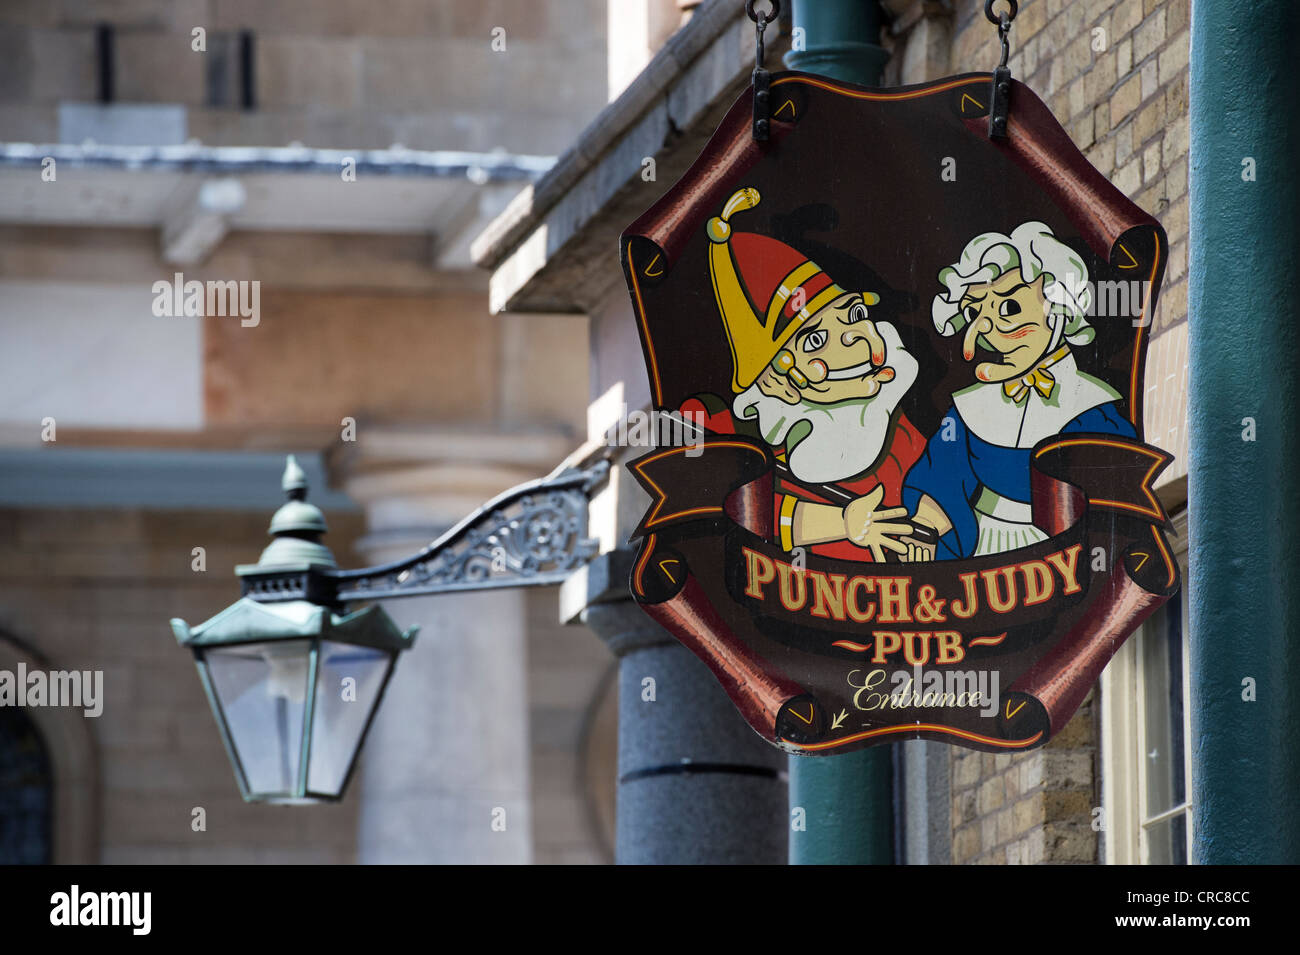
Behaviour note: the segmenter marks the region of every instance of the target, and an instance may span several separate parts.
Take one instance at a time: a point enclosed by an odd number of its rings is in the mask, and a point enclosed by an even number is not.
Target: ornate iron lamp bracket
[[[244,596],[263,603],[303,599],[330,607],[355,602],[440,593],[558,584],[597,554],[597,541],[586,537],[588,494],[608,476],[609,462],[602,460],[583,468],[569,468],[550,476],[516,486],[484,504],[420,552],[396,562],[348,571],[315,564],[293,567],[240,569]]]

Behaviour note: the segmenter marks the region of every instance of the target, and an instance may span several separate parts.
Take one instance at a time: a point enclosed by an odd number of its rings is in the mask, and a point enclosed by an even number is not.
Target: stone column
[[[402,655],[370,730],[353,783],[360,806],[358,857],[361,863],[528,863],[532,859],[525,595],[515,588],[386,600],[382,604],[401,627],[420,626],[414,648]],[[337,454],[332,466],[346,491],[364,507],[370,533],[356,545],[367,566],[411,556],[495,494],[543,472],[541,464],[508,463],[529,447],[528,443],[501,437],[416,437],[371,428],[357,445]],[[426,445],[444,452],[455,447],[459,461],[432,460],[420,450]],[[534,448],[541,459],[559,459],[555,447]]]
[[[414,647],[403,655],[372,726],[359,769],[360,814],[357,860],[363,863],[527,864],[533,860],[529,787],[529,748],[523,592],[515,589],[497,592],[454,594],[383,601],[384,607],[403,628],[418,624],[421,629]],[[378,562],[403,555],[370,551]]]
[[[788,848],[787,790],[784,753],[762,740],[740,716],[707,667],[627,598],[589,605],[582,613],[583,622],[619,657],[619,740],[616,861],[621,864],[786,864]]]

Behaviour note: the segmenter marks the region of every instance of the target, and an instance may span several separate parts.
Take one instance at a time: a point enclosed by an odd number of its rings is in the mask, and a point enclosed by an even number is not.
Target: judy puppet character
[[[902,498],[914,522],[936,531],[938,544],[909,544],[909,557],[915,560],[963,558],[1012,550],[1044,540],[1047,535],[1033,524],[1030,500],[1030,455],[1035,443],[1061,432],[1099,432],[1135,437],[1135,431],[1116,405],[1120,395],[1108,384],[1078,369],[1071,349],[1090,343],[1095,333],[1085,319],[1092,299],[1083,260],[1042,222],[1025,222],[1007,235],[990,231],[968,242],[957,262],[941,270],[938,279],[944,289],[932,299],[932,319],[940,335],[962,335],[962,357],[975,363],[975,384],[953,394],[953,404],[923,454],[905,478]]]

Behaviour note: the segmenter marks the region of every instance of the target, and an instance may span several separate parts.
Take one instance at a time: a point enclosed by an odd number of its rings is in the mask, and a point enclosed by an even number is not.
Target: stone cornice
[[[676,32],[631,85],[598,116],[546,175],[515,198],[473,243],[470,252],[477,265],[493,270],[490,295],[492,311],[582,311],[610,285],[608,274],[617,275],[617,238],[623,228],[661,195],[697,155],[722,112],[744,87],[753,68],[753,29],[740,4],[724,0],[712,0],[701,5],[686,25]],[[786,41],[769,30],[768,65],[778,69]],[[654,179],[642,178],[646,159],[655,160]]]

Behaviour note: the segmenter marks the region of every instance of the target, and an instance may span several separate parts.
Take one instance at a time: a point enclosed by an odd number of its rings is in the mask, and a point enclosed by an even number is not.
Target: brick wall
[[[1164,225],[1172,247],[1148,351],[1145,420],[1147,440],[1176,454],[1176,463],[1162,477],[1166,500],[1177,504],[1186,470],[1186,319],[1189,0],[1022,0],[1011,33],[1010,69],[1045,101],[1091,162],[1119,188]],[[1043,749],[1013,756],[952,750],[953,861],[983,863],[1088,863],[1100,860],[1100,834],[1092,829],[1092,808],[1099,805],[1098,742],[1095,691],[1065,729]],[[956,0],[950,63],[953,72],[992,69],[999,55],[996,30],[986,21],[980,0]]]
[[[1099,860],[1097,833],[1092,830],[1092,808],[1100,804],[1096,761],[1098,738],[1093,695],[1089,696],[1073,719],[1044,748],[1017,754],[992,754],[954,748],[951,753],[952,821],[952,862],[959,864],[1037,864],[1046,862],[1087,863]]]

